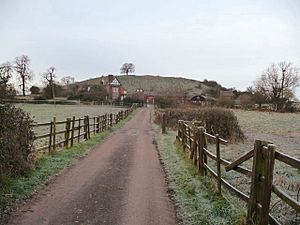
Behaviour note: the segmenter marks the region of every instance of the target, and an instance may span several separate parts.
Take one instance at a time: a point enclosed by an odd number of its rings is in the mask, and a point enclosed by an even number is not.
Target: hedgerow
[[[159,109],[156,114],[156,122],[160,123],[161,120],[160,115],[165,114],[167,122],[167,127],[174,128],[172,129],[177,129],[178,121],[179,120],[193,121],[194,120],[203,122],[201,123],[206,127],[206,131],[212,134],[219,134],[223,138],[233,141],[240,141],[244,139],[244,135],[239,125],[237,118],[231,110],[219,107],[199,107],[195,108],[177,108]]]
[[[25,113],[22,109],[16,107],[10,104],[6,104],[4,105],[0,105],[0,184],[6,177],[13,177],[24,173],[29,169],[33,167],[34,163],[33,159],[29,157],[33,151],[34,134],[30,127],[33,121],[30,119],[29,115]]]

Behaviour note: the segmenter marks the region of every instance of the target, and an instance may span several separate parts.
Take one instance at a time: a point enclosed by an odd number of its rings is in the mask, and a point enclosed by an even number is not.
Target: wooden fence
[[[271,193],[275,193],[279,198],[291,207],[298,213],[300,213],[300,202],[295,199],[273,184],[273,175],[274,165],[276,160],[280,161],[292,167],[300,170],[300,160],[277,151],[275,145],[268,142],[257,140],[255,141],[254,148],[233,162],[230,162],[222,158],[220,154],[220,149],[222,145],[226,145],[228,141],[221,138],[217,135],[213,135],[206,132],[204,127],[198,127],[196,122],[178,120],[178,134],[176,138],[181,144],[183,146],[183,150],[188,152],[190,158],[198,169],[199,173],[203,176],[209,173],[216,179],[217,183],[218,192],[222,194],[222,186],[226,188],[235,195],[246,203],[248,208],[247,213],[247,224],[264,225],[270,224],[279,225],[281,224],[269,213],[270,209]],[[250,196],[235,187],[222,177],[221,166],[225,166],[225,171],[235,170],[235,171],[251,178]],[[250,159],[253,158],[252,171],[239,165]],[[208,165],[208,158],[209,158],[216,162],[216,172],[212,167]],[[208,140],[214,144],[215,148],[214,154],[212,150],[208,150]]]
[[[100,133],[110,128],[114,124],[118,124],[122,120],[128,117],[128,115],[138,106],[133,103],[132,107],[121,111],[115,114],[105,114],[100,116],[92,117],[86,116],[83,118],[76,118],[74,116],[63,121],[57,121],[55,116],[52,121],[47,123],[38,123],[32,125],[33,129],[39,129],[41,132],[35,132],[35,141],[36,151],[44,151],[48,150],[49,153],[56,150],[56,148],[61,147],[67,148],[72,147],[75,142],[79,142],[90,139],[91,135],[96,135],[94,134]],[[45,132],[40,130],[47,130],[45,134]],[[37,144],[38,141],[42,143]]]

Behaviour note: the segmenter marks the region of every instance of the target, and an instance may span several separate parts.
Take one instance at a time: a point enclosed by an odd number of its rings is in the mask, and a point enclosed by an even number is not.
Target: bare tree
[[[12,65],[8,62],[1,64],[0,67],[0,85],[6,85],[11,77],[12,77],[13,70]]]
[[[132,63],[124,63],[121,68],[121,70],[120,68],[121,73],[126,73],[127,76],[128,74],[129,73],[134,73],[135,71],[135,65]]]
[[[51,96],[54,100],[55,97],[54,84],[55,81],[53,80],[56,78],[55,71],[56,73],[56,68],[54,67],[50,67],[46,72],[42,74],[42,77],[46,80],[48,84],[51,89]]]
[[[291,99],[294,95],[294,88],[299,86],[300,79],[299,68],[292,65],[292,63],[280,62],[281,63],[273,64],[265,70],[261,76],[255,83],[255,90],[260,93],[264,95],[274,106],[275,110],[280,110],[284,108],[285,103]]]
[[[70,87],[68,86],[72,84],[75,83],[75,78],[71,76],[66,76],[61,79],[62,84],[68,87]]]
[[[14,67],[21,81],[22,93],[24,97],[25,95],[26,87],[26,83],[27,81],[32,79],[33,75],[29,67],[30,61],[29,57],[25,55],[21,55],[21,56],[15,58]]]

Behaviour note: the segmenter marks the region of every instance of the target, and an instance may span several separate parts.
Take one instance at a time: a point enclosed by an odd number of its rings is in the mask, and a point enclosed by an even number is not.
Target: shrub
[[[72,95],[68,97],[68,100],[73,100],[90,101],[96,101],[98,102],[105,101],[108,94],[104,86],[102,85],[93,85],[88,89],[78,92],[73,93]]]
[[[0,84],[0,102],[3,99],[13,99],[15,97],[16,93],[16,91],[12,85],[5,85],[1,84],[3,85]]]
[[[239,125],[236,117],[232,111],[227,109],[216,107],[204,107],[200,108],[196,108],[176,109],[166,109],[161,111],[166,114],[167,118],[167,126],[172,128],[177,129],[178,120],[185,120],[190,121],[194,120],[201,121],[204,125],[208,133],[215,134],[219,134],[223,138],[233,141],[240,141],[244,139],[244,135]],[[160,121],[159,114],[158,112],[155,121],[159,123]]]
[[[30,88],[31,94],[39,94],[40,92],[40,88],[36,86],[33,86]]]
[[[51,86],[48,84],[43,90],[43,96],[47,99],[53,99],[52,94],[52,86]],[[61,85],[57,84],[53,84],[54,86],[53,85],[54,89],[55,97],[59,97],[60,96],[63,89]]]
[[[234,101],[232,100],[221,98],[219,98],[217,102],[217,105],[222,107],[231,108],[234,106]]]
[[[126,97],[125,99],[124,97],[123,103],[126,105],[132,105],[134,103],[138,103],[142,105],[144,104],[144,99],[142,99],[131,97]]]
[[[47,98],[45,96],[41,95],[36,95],[38,96],[34,96],[34,100],[47,100]]]
[[[155,105],[156,103],[157,107],[162,108],[168,108],[173,107],[179,105],[177,104],[178,102],[170,97],[166,96],[160,96],[155,98]]]
[[[4,105],[0,105],[0,184],[7,177],[16,176],[22,174],[26,171],[33,166],[33,161],[29,157],[33,150],[33,146],[34,136],[33,132],[30,127],[30,124],[33,122],[28,115],[21,109],[9,104]]]

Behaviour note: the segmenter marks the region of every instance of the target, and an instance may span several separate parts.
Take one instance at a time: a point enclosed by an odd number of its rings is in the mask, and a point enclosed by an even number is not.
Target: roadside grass
[[[64,169],[74,164],[82,157],[92,150],[93,150],[95,146],[102,142],[111,132],[120,128],[129,120],[133,117],[136,111],[129,115],[126,119],[115,125],[109,129],[92,137],[89,141],[82,142],[68,149],[62,149],[53,154],[49,155],[43,155],[37,159],[36,164],[36,168],[28,172],[22,176],[15,178],[11,178],[5,181],[5,183],[1,185],[0,190],[0,225],[4,217],[5,214],[9,214],[13,209],[14,204],[18,201],[22,201],[28,199],[44,185],[47,185],[48,181],[55,175],[59,173]]]
[[[154,124],[153,125],[156,135],[156,140],[162,162],[163,162],[168,178],[169,186],[174,192],[175,201],[179,206],[179,218],[182,218],[183,224],[202,225],[213,225],[217,224],[224,225],[240,225],[245,224],[245,217],[246,213],[244,208],[239,205],[237,200],[235,203],[227,200],[232,198],[226,193],[224,193],[223,197],[218,194],[215,187],[215,183],[211,179],[213,178],[199,176],[197,170],[181,149],[174,141],[176,133],[170,130],[167,134],[161,134],[158,126]]]

